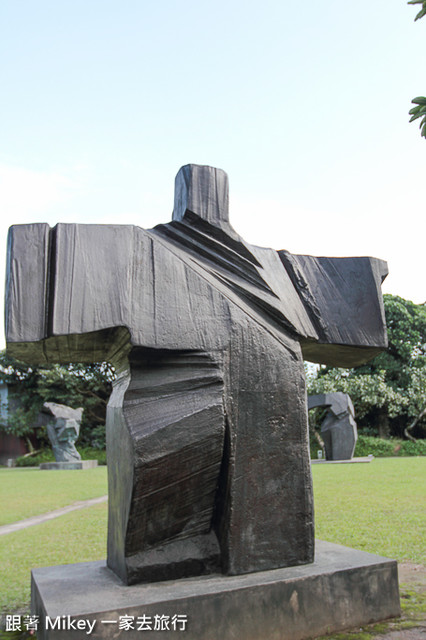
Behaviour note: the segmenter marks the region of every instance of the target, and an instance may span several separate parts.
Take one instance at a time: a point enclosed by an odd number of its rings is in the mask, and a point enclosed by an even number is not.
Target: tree
[[[418,14],[416,15],[415,20],[416,21],[426,15],[426,0],[410,0],[407,4],[414,5],[418,4],[422,5],[422,8]]]
[[[4,431],[19,436],[29,436],[39,424],[38,418],[44,402],[50,401],[76,408],[80,407],[84,409],[79,440],[80,444],[104,448],[105,444],[105,421],[106,407],[111,390],[111,383],[115,376],[114,369],[107,363],[100,363],[89,365],[78,364],[60,365],[48,365],[37,367],[31,367],[8,356],[5,351],[0,356],[0,379],[9,385],[9,411],[8,424],[0,426]],[[41,426],[36,433],[43,440],[44,430]]]
[[[387,294],[384,299],[389,345],[388,349],[363,366],[348,370],[324,367],[320,370],[317,377],[308,383],[309,394],[342,391],[349,394],[354,404],[358,425],[369,433],[386,437],[390,435],[404,436],[411,439],[414,428],[420,436],[426,427],[426,304],[417,305],[400,297]]]
[[[419,118],[422,118],[420,122],[421,136],[426,137],[426,97],[418,97],[412,100],[412,104],[417,105],[408,112],[412,116],[409,122],[411,122]],[[426,15],[426,0],[411,0],[407,3],[413,5],[418,4],[422,5],[422,8],[415,18],[415,22],[416,21]]]
[[[412,100],[412,104],[418,105],[409,110],[409,115],[412,115],[409,122],[411,122],[419,118],[423,118],[420,122],[421,136],[426,137],[426,97],[418,97]]]

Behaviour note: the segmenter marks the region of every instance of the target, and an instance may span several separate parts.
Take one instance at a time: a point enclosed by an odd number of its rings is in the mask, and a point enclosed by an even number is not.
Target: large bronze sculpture
[[[314,559],[314,530],[303,359],[343,366],[362,364],[387,345],[380,286],[386,272],[386,263],[372,258],[313,258],[248,245],[229,225],[227,175],[219,169],[188,164],[177,174],[173,221],[148,231],[134,226],[58,224],[53,230],[46,224],[14,226],[9,235],[6,324],[8,351],[27,363],[111,360],[119,372],[109,404],[107,424],[109,491],[108,565],[127,583],[164,580],[212,572],[238,574],[308,563]]]

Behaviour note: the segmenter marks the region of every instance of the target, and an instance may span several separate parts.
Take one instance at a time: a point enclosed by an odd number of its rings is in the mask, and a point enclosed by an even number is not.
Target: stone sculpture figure
[[[54,422],[49,422],[47,425],[48,436],[51,443],[56,462],[69,462],[80,461],[81,457],[74,444],[79,435],[83,408],[73,409],[65,405],[49,402],[45,402],[43,406],[46,412],[54,417]]]
[[[321,425],[321,434],[324,442],[326,457],[327,460],[350,460],[353,456],[357,440],[357,428],[354,409],[350,396],[342,392],[335,392],[308,396],[308,410],[318,407],[327,407],[327,411],[324,419]]]
[[[353,366],[368,360],[387,345],[380,287],[387,265],[373,258],[316,258],[248,245],[231,227],[228,217],[228,181],[224,171],[210,167],[187,164],[176,176],[173,221],[146,231],[135,226],[59,224],[53,230],[46,224],[15,226],[10,229],[7,283],[7,340],[9,352],[27,362],[111,361],[119,373],[108,405],[107,428],[109,491],[108,566],[127,583],[170,579],[219,571],[233,575],[312,562],[314,553],[314,529],[303,358],[341,366]]]

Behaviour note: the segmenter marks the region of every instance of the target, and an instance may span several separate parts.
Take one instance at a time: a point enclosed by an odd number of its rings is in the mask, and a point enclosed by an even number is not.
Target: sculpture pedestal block
[[[80,460],[82,461],[64,462],[53,462],[43,463],[39,465],[40,470],[77,470],[94,468],[98,466],[98,460]]]
[[[38,640],[80,640],[90,635],[96,638],[123,638],[130,640],[152,637],[161,640],[183,637],[187,640],[300,640],[397,616],[400,612],[397,565],[393,560],[317,540],[315,562],[308,565],[235,576],[212,575],[166,582],[125,586],[105,565],[103,561],[36,569],[32,573],[32,613],[40,616]]]

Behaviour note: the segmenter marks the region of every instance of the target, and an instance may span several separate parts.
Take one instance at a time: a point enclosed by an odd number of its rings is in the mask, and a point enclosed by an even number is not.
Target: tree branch
[[[416,442],[417,440],[412,436],[408,432],[412,430],[423,417],[426,413],[426,406],[425,406],[418,416],[417,416],[409,426],[404,429],[404,435],[405,435],[407,439],[411,440],[412,442]]]

